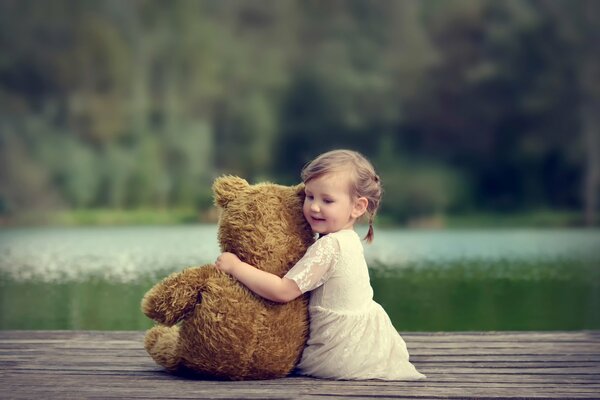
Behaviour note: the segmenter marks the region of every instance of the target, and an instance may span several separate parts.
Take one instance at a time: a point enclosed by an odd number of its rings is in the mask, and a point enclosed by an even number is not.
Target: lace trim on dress
[[[333,236],[328,235],[319,239],[311,246],[308,249],[304,256],[288,272],[285,277],[294,281],[298,286],[302,293],[316,289],[324,283],[331,275],[334,270],[339,258],[339,244]]]

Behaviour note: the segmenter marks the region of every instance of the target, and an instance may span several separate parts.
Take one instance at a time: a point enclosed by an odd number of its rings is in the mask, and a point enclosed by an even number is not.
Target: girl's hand
[[[227,252],[223,252],[216,260],[215,265],[218,269],[224,272],[231,274],[233,269],[242,262],[235,254]]]

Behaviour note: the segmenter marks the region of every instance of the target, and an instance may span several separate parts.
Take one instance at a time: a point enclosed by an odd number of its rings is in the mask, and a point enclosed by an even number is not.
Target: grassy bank
[[[460,261],[438,264],[379,266],[369,272],[376,299],[386,310],[397,329],[404,331],[526,330],[565,330],[600,329],[600,270],[594,260],[572,260],[546,261]],[[140,312],[140,301],[145,292],[170,271],[165,271],[157,276],[140,275],[137,281],[126,283],[91,277],[84,280],[71,280],[58,282],[18,281],[0,273],[0,329],[69,329],[140,330],[152,326],[152,322]]]
[[[401,330],[426,331],[511,330],[575,330],[600,328],[600,315],[597,311],[600,307],[600,270],[596,260],[573,259],[569,260],[535,261],[458,261],[452,263],[388,267],[371,271],[371,279],[376,299],[388,312],[396,327]]]

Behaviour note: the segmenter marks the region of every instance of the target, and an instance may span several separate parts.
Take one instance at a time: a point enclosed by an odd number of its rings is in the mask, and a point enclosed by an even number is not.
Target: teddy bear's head
[[[251,185],[244,179],[233,176],[224,176],[214,180],[213,189],[216,204],[221,210],[218,235],[221,250],[236,254],[241,260],[263,270],[282,276],[301,258],[314,239],[309,225],[303,216],[304,184],[289,187],[270,183],[262,183]]]

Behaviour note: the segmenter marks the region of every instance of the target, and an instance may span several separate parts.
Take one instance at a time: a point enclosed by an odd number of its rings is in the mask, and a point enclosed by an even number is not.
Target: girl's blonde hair
[[[368,232],[364,239],[369,243],[372,242],[374,236],[373,227],[373,221],[380,204],[383,191],[380,179],[371,163],[361,154],[355,151],[342,149],[327,152],[320,155],[312,161],[305,165],[301,173],[301,178],[305,184],[311,180],[318,178],[329,173],[336,172],[349,169],[351,173],[351,196],[360,197],[365,197],[368,201],[366,212],[368,216],[369,228]]]

